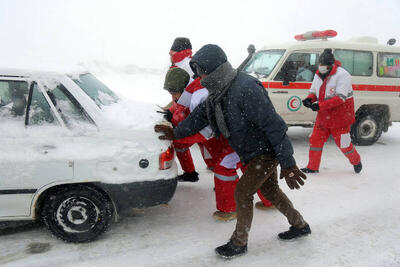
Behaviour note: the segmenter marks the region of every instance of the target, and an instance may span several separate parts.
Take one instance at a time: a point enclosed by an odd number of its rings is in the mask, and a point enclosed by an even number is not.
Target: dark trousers
[[[293,206],[291,202],[279,187],[277,175],[277,166],[279,163],[277,159],[269,155],[265,154],[257,157],[250,161],[245,172],[240,179],[235,190],[235,195],[237,218],[236,228],[231,238],[232,242],[236,245],[241,246],[246,245],[248,240],[248,234],[250,230],[253,216],[253,196],[259,189],[264,197],[268,199],[281,213],[287,217],[289,224],[297,228],[305,227],[306,223],[301,215]]]

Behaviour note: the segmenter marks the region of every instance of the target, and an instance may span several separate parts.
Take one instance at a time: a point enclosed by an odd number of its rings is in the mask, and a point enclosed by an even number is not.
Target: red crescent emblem
[[[298,99],[292,99],[289,104],[292,109],[296,109],[298,107],[294,105],[296,100]]]

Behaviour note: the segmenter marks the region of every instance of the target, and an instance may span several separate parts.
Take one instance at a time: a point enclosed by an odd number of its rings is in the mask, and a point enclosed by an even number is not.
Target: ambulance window
[[[380,77],[385,77],[400,78],[400,54],[378,53],[378,69],[377,69],[379,78]]]
[[[317,62],[318,55],[316,54],[310,54],[310,65],[318,65],[318,60]]]
[[[286,50],[267,50],[265,51],[261,51],[256,53],[243,69],[246,72],[250,74],[254,74],[259,78],[264,78],[270,75],[270,74],[275,67],[277,63],[278,63],[285,51]]]
[[[275,80],[282,81],[286,78],[288,81],[295,82],[312,82],[315,73],[318,67],[318,53],[292,53],[288,58],[275,78]]]
[[[335,50],[334,55],[336,60],[341,62],[343,68],[347,70],[352,76],[371,76],[373,71],[373,56],[371,52],[360,51],[348,50]]]

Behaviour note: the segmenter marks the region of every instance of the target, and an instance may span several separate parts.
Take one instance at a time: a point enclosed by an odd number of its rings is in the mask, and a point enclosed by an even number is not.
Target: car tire
[[[356,122],[352,125],[351,130],[351,134],[352,140],[354,144],[362,146],[366,146],[374,144],[380,137],[382,133],[383,129],[383,123],[379,119],[379,118],[371,114],[365,112],[360,114],[356,116]]]
[[[45,199],[41,214],[44,222],[53,235],[67,242],[78,243],[93,241],[95,239],[107,230],[112,220],[113,212],[113,206],[110,200],[103,194],[94,188],[82,185],[67,187],[56,191],[51,194]]]

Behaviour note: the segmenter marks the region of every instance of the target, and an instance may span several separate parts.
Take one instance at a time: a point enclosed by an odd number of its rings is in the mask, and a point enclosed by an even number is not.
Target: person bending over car
[[[241,168],[243,173],[245,169],[240,162],[239,157],[230,146],[225,138],[216,139],[212,134],[211,127],[207,126],[195,134],[178,140],[174,140],[173,144],[182,168],[186,173],[190,173],[194,171],[194,167],[192,159],[187,153],[192,145],[197,143],[207,153],[202,153],[204,159],[207,155],[206,163],[209,163],[208,167],[213,169],[215,190],[216,204],[217,211],[213,213],[213,217],[218,220],[225,221],[236,219],[236,204],[234,198],[234,192],[238,179],[237,169]],[[173,112],[169,119],[174,127],[178,126],[180,122],[184,120],[196,106],[205,100],[208,95],[208,91],[200,84],[200,78],[195,79],[190,85],[186,87],[188,80],[188,74],[183,70],[179,68],[173,68],[168,71],[165,79],[164,88],[169,91],[175,101],[170,110]],[[271,207],[273,205],[260,194],[263,205]]]
[[[171,64],[170,69],[175,68],[180,68],[188,74],[189,79],[186,83],[186,85],[194,80],[192,77],[194,75],[189,65],[189,63],[192,57],[192,45],[189,39],[185,37],[176,37],[171,47],[169,52]],[[178,159],[180,161],[183,172],[184,173],[178,176],[178,180],[181,182],[197,182],[199,179],[198,174],[195,170],[195,168],[190,150],[190,146],[177,144],[175,147],[175,151]],[[178,101],[182,92],[178,92],[179,97],[172,95],[172,101],[166,106],[162,108],[165,112],[167,117],[172,117],[172,112],[173,114],[178,106],[174,103]],[[212,170],[213,163],[208,157],[204,150],[204,148],[200,143],[199,147],[202,154],[205,162],[208,168]],[[176,83],[181,83],[182,75],[173,75],[168,79],[168,83],[174,83],[174,77],[178,77],[178,81]]]
[[[226,139],[239,156],[242,163],[248,166],[236,186],[235,195],[237,214],[236,228],[227,244],[216,248],[215,252],[222,257],[229,258],[245,254],[247,250],[248,235],[253,217],[253,195],[260,189],[262,194],[282,213],[286,216],[291,226],[289,230],[278,235],[279,239],[288,240],[311,234],[310,227],[279,187],[277,177],[277,165],[281,164],[281,171],[280,178],[284,178],[290,189],[299,189],[304,183],[305,175],[299,170],[293,157],[293,148],[286,134],[287,127],[284,121],[276,112],[268,96],[267,92],[259,81],[251,76],[233,69],[224,52],[219,46],[210,44],[202,47],[192,58],[190,65],[201,78],[201,83],[210,92],[207,100],[198,105],[192,113],[174,129],[164,125],[155,125],[155,131],[164,133],[159,138],[163,140],[177,140],[195,134],[208,125],[210,125],[215,136]]]

